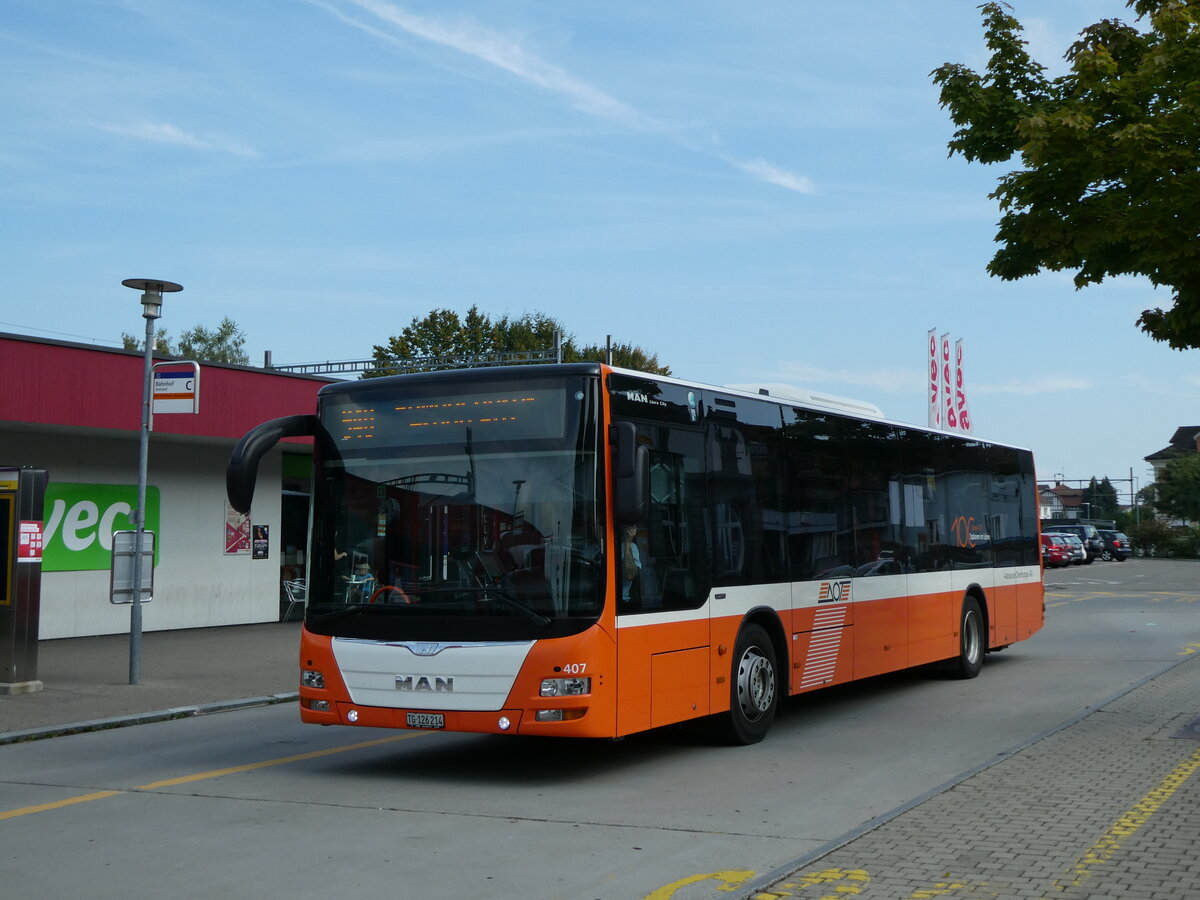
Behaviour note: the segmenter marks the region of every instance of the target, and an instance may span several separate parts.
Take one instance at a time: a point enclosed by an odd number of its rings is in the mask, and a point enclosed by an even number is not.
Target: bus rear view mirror
[[[638,524],[646,518],[648,507],[649,456],[646,446],[638,444],[635,426],[627,421],[613,424],[613,440],[616,450],[615,459],[614,500],[615,516],[618,523],[624,525]]]
[[[316,435],[317,418],[312,415],[295,415],[273,419],[258,426],[246,433],[239,441],[232,452],[227,469],[227,494],[231,507],[244,514],[249,513],[255,489],[258,467],[263,456],[282,438]]]

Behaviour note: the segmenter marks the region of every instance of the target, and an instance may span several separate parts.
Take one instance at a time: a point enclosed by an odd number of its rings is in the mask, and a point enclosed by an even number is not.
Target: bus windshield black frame
[[[518,374],[501,369],[400,376],[324,387],[319,400],[320,433],[314,449],[313,518],[306,627],[314,633],[373,640],[482,641],[530,640],[576,633],[595,623],[602,611],[606,581],[603,548],[605,498],[598,366],[548,366]]]

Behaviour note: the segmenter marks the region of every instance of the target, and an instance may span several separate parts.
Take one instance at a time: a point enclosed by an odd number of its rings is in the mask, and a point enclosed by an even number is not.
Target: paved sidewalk
[[[44,641],[39,643],[38,676],[45,689],[36,693],[0,695],[0,744],[102,725],[147,721],[220,709],[295,699],[298,679],[299,622],[285,622],[143,633],[139,684],[129,685],[129,634]]]
[[[773,900],[786,897],[897,900],[949,897],[958,900],[1046,898],[1120,898],[1124,900],[1194,900],[1200,896],[1200,665],[1195,655],[1068,726],[1033,743],[873,828],[869,825],[849,841],[811,855],[801,867],[767,874],[746,884],[741,900]]]

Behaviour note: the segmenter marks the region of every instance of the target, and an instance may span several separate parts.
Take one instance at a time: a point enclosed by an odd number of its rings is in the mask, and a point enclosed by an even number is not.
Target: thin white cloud
[[[387,0],[345,0],[383,23],[404,33],[455,51],[496,67],[525,82],[560,97],[573,107],[591,116],[639,131],[658,133],[670,133],[669,126],[650,117],[556,65],[541,58],[511,37],[461,17],[453,21],[419,15]],[[815,187],[810,179],[782,169],[764,160],[741,161],[718,155],[726,163],[758,180],[798,193],[813,194]],[[346,15],[333,5],[322,0],[310,0],[345,23],[392,43],[396,43],[396,37],[379,28]],[[697,150],[689,141],[679,140],[682,145]]]
[[[764,160],[759,159],[743,162],[734,160],[730,161],[734,166],[744,172],[768,183],[802,194],[811,194],[815,192],[815,184],[811,179],[782,169]]]
[[[208,151],[216,151],[251,158],[258,158],[258,152],[246,145],[221,138],[203,137],[189,132],[173,124],[165,122],[142,122],[130,124],[99,123],[94,126],[107,132],[139,140],[173,145]]]
[[[532,54],[509,37],[464,19],[451,23],[417,15],[394,4],[377,0],[350,0],[357,6],[409,34],[454,50],[495,66],[525,81],[562,97],[581,111],[608,120],[631,126],[643,126],[652,124],[630,107],[554,65]]]

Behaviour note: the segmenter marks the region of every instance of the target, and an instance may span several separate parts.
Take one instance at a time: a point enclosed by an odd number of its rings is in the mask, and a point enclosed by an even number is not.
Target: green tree
[[[659,363],[657,354],[650,353],[641,347],[621,342],[613,342],[612,347],[612,365],[619,367],[644,372],[666,375],[671,375],[670,368]],[[607,357],[607,346],[597,345],[590,345],[579,349],[578,354],[579,361],[605,361]]]
[[[239,326],[228,317],[224,317],[215,330],[210,330],[198,324],[181,335],[178,346],[178,355],[191,359],[240,365],[248,364],[248,356],[244,350],[245,337]]]
[[[422,318],[414,317],[404,329],[385,344],[372,347],[375,368],[363,374],[364,378],[377,377],[397,372],[430,371],[444,366],[438,359],[467,363],[476,360],[485,365],[492,354],[530,353],[552,349],[558,333],[563,362],[604,360],[605,347],[593,345],[580,348],[558,319],[540,312],[526,313],[514,319],[506,316],[493,320],[474,305],[462,316],[450,309],[435,309]],[[631,344],[615,344],[613,364],[661,374],[670,374],[669,369],[658,363],[657,356]]]
[[[1106,475],[1099,483],[1093,476],[1085,493],[1090,511],[1090,517],[1094,519],[1114,520],[1119,507],[1117,491]]]
[[[991,56],[982,75],[962,65],[947,63],[930,73],[957,129],[949,144],[950,152],[981,163],[1006,162],[1019,154],[1022,167],[1001,177],[991,198],[997,200],[1002,214],[996,239],[1000,247],[986,269],[992,274],[1008,281],[1047,270],[1074,270],[1077,289],[1118,275],[1142,275],[1171,292],[1172,306],[1144,310],[1136,322],[1148,335],[1177,349],[1200,346],[1200,53],[1200,0],[1128,0],[1127,4],[1149,28],[1143,32],[1114,18],[1086,27],[1065,54],[1071,73],[1051,81],[1026,51],[1020,24],[999,1],[982,4],[985,37]]]
[[[1167,464],[1158,477],[1156,493],[1157,508],[1163,513],[1193,522],[1200,522],[1200,454],[1190,454],[1173,460]]]
[[[169,334],[164,330],[156,330],[154,337],[154,351],[166,355],[174,355]],[[122,349],[144,351],[144,339],[122,332]]]
[[[155,352],[202,361],[244,365],[248,364],[249,358],[244,350],[245,336],[239,326],[230,317],[224,317],[218,326],[211,330],[198,324],[182,333],[177,345],[173,345],[166,331],[155,331]],[[144,340],[123,332],[122,337],[123,348],[129,350],[143,350]]]

